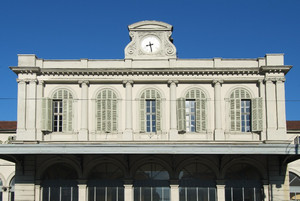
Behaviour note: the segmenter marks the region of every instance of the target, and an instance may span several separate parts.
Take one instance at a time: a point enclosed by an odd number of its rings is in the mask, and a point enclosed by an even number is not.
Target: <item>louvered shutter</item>
[[[161,131],[161,99],[156,99],[156,132]]]
[[[240,131],[241,129],[241,99],[230,99],[230,117],[231,127],[231,131]]]
[[[205,131],[206,129],[206,122],[207,124],[206,119],[207,119],[206,116],[206,99],[196,99],[196,132],[198,132]]]
[[[72,125],[73,109],[73,100],[71,99],[63,99],[63,106],[62,104],[63,108],[63,132],[68,132],[72,131]]]
[[[186,121],[185,117],[186,115],[185,106],[185,101],[187,101],[183,98],[179,98],[178,100],[177,98],[177,128],[179,132],[186,132]]]
[[[263,123],[263,117],[262,98],[260,97],[258,98],[256,98],[252,99],[251,104],[252,109],[251,111],[252,127],[252,131],[262,131]]]
[[[144,132],[146,131],[145,126],[145,122],[146,124],[145,119],[145,114],[146,116],[145,109],[145,99],[140,99],[140,132]]]
[[[117,99],[113,99],[112,102],[112,131],[116,131],[118,130],[117,127]]]
[[[101,102],[102,104],[101,100],[97,99],[96,102],[96,109],[97,107],[96,112],[96,123],[97,121],[96,125],[96,129],[97,131],[101,131],[102,130],[102,126],[101,124],[102,120],[101,111]]]
[[[43,98],[42,101],[42,131],[45,131],[52,132],[52,111],[53,103],[52,99],[48,98]]]

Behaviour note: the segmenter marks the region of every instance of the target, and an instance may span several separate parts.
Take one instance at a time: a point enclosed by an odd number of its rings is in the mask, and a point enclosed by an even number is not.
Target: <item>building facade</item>
[[[16,163],[15,178],[15,200],[37,200],[48,201],[52,200],[93,201],[99,200],[136,201],[233,201],[290,200],[289,181],[287,164],[299,158],[297,148],[287,134],[285,114],[285,94],[284,87],[285,75],[291,67],[284,64],[284,54],[268,54],[261,58],[249,59],[178,59],[172,37],[172,26],[164,22],[152,21],[141,21],[129,26],[130,41],[125,50],[125,58],[120,60],[47,60],[38,58],[34,55],[18,55],[18,66],[10,68],[18,75],[18,121],[16,139],[11,144],[0,146],[2,158]]]

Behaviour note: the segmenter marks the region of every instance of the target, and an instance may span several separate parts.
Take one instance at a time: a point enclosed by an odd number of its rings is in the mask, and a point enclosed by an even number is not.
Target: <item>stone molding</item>
[[[222,85],[224,82],[224,80],[220,79],[215,79],[217,80],[213,80],[212,83],[215,87],[216,84],[218,84]]]
[[[89,86],[89,81],[85,80],[81,80],[77,82],[79,83],[78,84],[80,85],[81,88],[84,83],[86,85]]]
[[[170,85],[174,83],[176,86],[177,86],[179,82],[177,81],[179,80],[168,80],[168,83],[167,81],[169,88],[170,86]]]
[[[130,80],[123,80],[122,82],[124,87],[126,87],[127,84],[130,84],[132,87],[134,83],[134,81]]]

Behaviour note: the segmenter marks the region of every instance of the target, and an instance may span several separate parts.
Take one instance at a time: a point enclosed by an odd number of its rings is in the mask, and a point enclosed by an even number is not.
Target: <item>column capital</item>
[[[258,79],[258,83],[261,84],[264,82],[264,79]]]
[[[29,79],[31,80],[26,80],[31,84],[37,84],[38,82],[38,80],[36,79]]]
[[[215,85],[220,84],[220,85],[224,83],[224,80],[218,79],[216,79],[212,81],[212,84]]]
[[[268,83],[276,81],[276,78],[272,77],[267,77],[263,80],[267,83]]]
[[[285,77],[277,77],[276,80],[276,82],[285,82],[286,78],[285,80]]]
[[[45,85],[45,81],[43,80],[38,80],[38,85],[43,85],[44,86]]]
[[[167,81],[168,85],[175,84],[177,85],[178,84],[178,80],[169,80]]]
[[[127,84],[133,85],[134,83],[134,81],[132,80],[123,80],[122,82],[125,88]]]
[[[17,83],[24,84],[26,83],[26,80],[22,79],[16,79]]]
[[[83,85],[87,85],[88,86],[89,85],[89,81],[85,80],[79,80],[78,83],[80,86],[81,87]]]

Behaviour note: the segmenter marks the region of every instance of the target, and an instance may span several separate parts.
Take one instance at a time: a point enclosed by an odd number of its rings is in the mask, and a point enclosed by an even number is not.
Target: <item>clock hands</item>
[[[149,45],[150,48],[151,53],[152,51],[152,47],[154,44],[150,42],[152,41],[149,41],[149,44],[145,46],[148,47]]]

